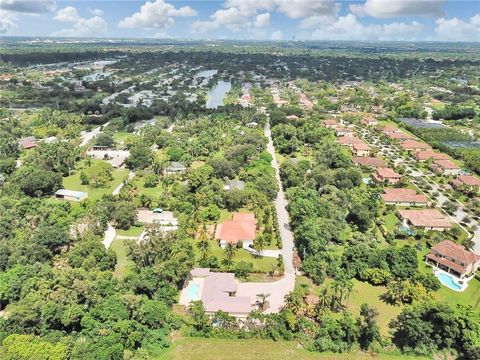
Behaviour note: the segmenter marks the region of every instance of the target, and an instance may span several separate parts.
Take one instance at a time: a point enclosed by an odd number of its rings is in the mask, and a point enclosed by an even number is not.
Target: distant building
[[[366,126],[375,126],[379,123],[378,122],[375,118],[370,117],[366,117],[361,120],[361,123]]]
[[[381,196],[383,201],[387,204],[402,206],[425,206],[428,204],[428,200],[426,196],[422,194],[417,194],[416,190],[412,189],[400,188],[385,188],[384,192]]]
[[[179,162],[171,162],[169,166],[166,169],[166,173],[168,174],[172,174],[181,172],[185,172],[187,170],[186,166]]]
[[[460,167],[453,162],[453,161],[446,159],[442,160],[436,160],[431,164],[430,169],[434,172],[441,175],[448,176],[455,175],[459,175],[461,171]]]
[[[401,142],[400,146],[405,150],[415,152],[425,150],[431,150],[431,148],[428,144],[414,140],[408,140]]]
[[[480,256],[472,252],[465,249],[464,247],[449,240],[444,240],[432,247],[426,257],[426,262],[432,266],[442,270],[454,276],[462,279],[471,276],[473,276],[480,266]]]
[[[390,133],[386,134],[387,137],[394,140],[404,140],[413,139],[415,138],[411,135],[400,131],[398,132]]]
[[[381,133],[382,132],[385,134],[390,134],[400,132],[402,131],[396,126],[394,125],[387,125],[381,129]]]
[[[241,180],[235,179],[231,179],[233,180],[228,180],[225,184],[223,189],[227,191],[234,190],[244,190],[245,188],[245,182]]]
[[[418,161],[427,161],[431,159],[434,160],[440,160],[449,159],[448,155],[442,153],[438,153],[432,150],[426,150],[422,151],[419,151],[414,154],[415,159]]]
[[[78,202],[87,199],[88,195],[86,192],[63,189],[61,189],[55,192],[55,196],[57,199],[61,199]]]
[[[374,179],[379,182],[392,184],[396,184],[400,181],[402,176],[393,170],[389,168],[385,167],[386,168],[377,168],[374,173],[373,176]]]
[[[352,129],[342,126],[337,126],[335,129],[336,134],[338,137],[347,136],[354,136],[354,133]]]
[[[403,221],[405,226],[413,226],[427,231],[430,230],[443,231],[453,226],[452,220],[438,210],[436,209],[423,209],[421,210],[399,210],[398,213]]]
[[[456,189],[459,190],[471,193],[478,193],[480,190],[480,181],[477,177],[470,175],[461,175],[463,176],[459,176],[450,182],[451,186]]]
[[[358,157],[369,157],[371,153],[371,148],[369,145],[360,143],[358,143],[352,145],[352,154]]]
[[[18,143],[19,143],[20,147],[24,149],[29,149],[33,148],[37,146],[37,141],[35,137],[34,136],[30,136],[28,137],[24,137],[20,139]]]
[[[344,136],[339,138],[338,137],[338,141],[341,145],[345,145],[351,148],[355,144],[365,144],[365,142],[361,139],[355,136]]]
[[[216,227],[215,237],[220,241],[220,245],[223,249],[228,244],[236,245],[240,243],[245,247],[252,246],[256,235],[256,221],[254,213],[234,213],[232,219],[224,222]]]
[[[386,168],[387,166],[386,162],[384,160],[377,157],[352,157],[352,161],[357,165],[373,168]]]
[[[337,120],[333,119],[329,119],[321,121],[321,124],[325,127],[334,129],[332,128],[334,128],[339,125],[339,122]]]

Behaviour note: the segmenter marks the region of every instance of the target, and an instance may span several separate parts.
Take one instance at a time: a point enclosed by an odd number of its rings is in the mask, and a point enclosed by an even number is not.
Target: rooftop
[[[458,262],[466,264],[472,264],[480,261],[480,256],[472,252],[467,250],[461,245],[455,243],[449,240],[444,240],[437,244],[432,247],[430,253],[435,252],[448,257],[454,259]]]
[[[459,169],[459,166],[455,164],[455,163],[448,159],[443,159],[439,160],[435,160],[433,166],[435,166],[435,165],[440,167],[443,169]]]
[[[431,149],[431,148],[428,144],[414,140],[405,140],[407,141],[403,141],[401,144],[402,147],[407,150],[412,149]]]
[[[392,169],[387,167],[383,167],[381,168],[377,168],[375,172],[375,173],[378,177],[385,178],[399,178],[402,176],[396,172]]]
[[[420,151],[414,155],[417,160],[423,160],[425,161],[431,158],[431,159],[438,160],[443,159],[447,159],[450,157],[447,155],[442,153],[438,153],[432,150],[423,150],[425,151]]]
[[[382,159],[375,157],[352,157],[352,161],[357,164],[366,166],[375,167],[373,168],[385,167],[387,166],[386,162]]]
[[[444,228],[451,227],[453,224],[452,220],[436,209],[423,209],[421,210],[399,210],[398,212],[401,217],[409,221],[413,226],[424,227],[435,227]]]
[[[480,180],[474,176],[470,175],[461,175],[463,176],[459,176],[451,182],[455,184],[456,185],[461,185],[476,186],[480,186]]]
[[[217,225],[215,236],[218,240],[223,240],[229,243],[235,244],[241,241],[252,241],[255,239],[256,231],[256,222],[254,214],[250,213],[234,213],[232,220],[227,220],[221,224]]]
[[[384,194],[380,195],[385,202],[399,202],[418,203],[422,203],[426,204],[428,201],[426,196],[422,194],[417,194],[416,190],[412,189],[396,188],[384,188]]]

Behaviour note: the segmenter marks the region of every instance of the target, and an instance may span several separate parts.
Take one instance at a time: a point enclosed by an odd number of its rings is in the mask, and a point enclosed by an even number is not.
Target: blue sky
[[[480,0],[443,0],[374,0],[352,1],[317,0],[255,0],[191,1],[153,0],[148,1],[116,0],[86,1],[38,0],[0,0],[0,33],[6,35],[35,36],[155,38],[287,40],[293,39],[316,40],[352,40],[356,41],[397,40],[480,41]]]

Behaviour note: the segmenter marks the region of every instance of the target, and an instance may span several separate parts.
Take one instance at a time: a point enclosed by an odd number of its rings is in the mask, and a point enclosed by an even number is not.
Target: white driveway
[[[295,270],[293,266],[293,257],[294,241],[292,233],[290,230],[289,217],[287,210],[287,203],[281,182],[279,172],[279,168],[271,135],[271,131],[269,121],[267,121],[264,130],[264,134],[268,139],[267,150],[273,158],[271,164],[275,171],[275,175],[277,182],[279,185],[279,190],[275,202],[275,206],[277,214],[280,235],[282,242],[282,253],[284,264],[286,274],[295,274]],[[294,284],[294,276],[293,278],[293,286]]]
[[[106,249],[108,249],[115,238],[116,236],[116,231],[111,224],[108,224],[107,230],[105,230],[104,234],[104,238],[102,242]]]
[[[262,283],[254,282],[244,282],[239,284],[237,289],[236,296],[248,296],[251,300],[252,304],[258,300],[257,294],[271,294],[267,299],[269,306],[264,313],[268,314],[271,313],[277,313],[285,306],[285,296],[289,294],[293,290],[293,286],[295,282],[295,274],[286,274],[280,281]]]

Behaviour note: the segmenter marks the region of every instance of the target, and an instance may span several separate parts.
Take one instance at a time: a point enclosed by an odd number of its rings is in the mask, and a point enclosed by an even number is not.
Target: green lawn
[[[116,278],[123,278],[129,270],[129,268],[133,265],[132,261],[128,259],[127,254],[127,247],[126,242],[127,240],[115,239],[111,245],[111,249],[116,253],[117,259],[117,263],[113,275]]]
[[[144,194],[151,197],[158,197],[164,190],[164,189],[161,183],[160,183],[156,186],[152,188],[148,188],[144,186],[145,178],[146,177],[135,176],[133,180],[134,183],[137,187],[140,193],[140,194]]]
[[[394,233],[397,227],[400,222],[395,213],[390,213],[385,216],[384,217],[384,222],[387,229],[389,233]]]
[[[351,359],[362,360],[372,359],[385,360],[408,360],[429,359],[422,357],[413,357],[396,354],[388,355],[372,354],[360,352],[355,352],[342,354],[332,353],[314,353],[303,349],[294,342],[262,340],[258,339],[219,339],[211,338],[207,339],[197,338],[181,338],[174,343],[169,349],[164,350],[157,356],[151,358],[157,360],[228,360],[232,359],[253,360],[312,360],[316,359],[335,360]]]
[[[114,139],[118,142],[123,142],[127,140],[129,138],[135,136],[131,133],[125,132],[119,131],[114,133]]]
[[[258,258],[249,253],[245,250],[240,248],[236,252],[235,256],[233,259],[234,264],[241,261],[250,262],[253,264],[253,272],[267,272],[271,270],[273,266],[277,264],[277,259],[273,258],[263,257]],[[217,240],[210,240],[210,256],[216,256],[220,262],[225,258],[224,253],[224,249],[221,248]],[[197,260],[199,257],[199,253],[198,248],[194,245],[194,250]]]
[[[128,236],[137,236],[137,237],[143,232],[144,228],[143,224],[142,226],[133,226],[131,227],[127,230],[116,229],[116,231],[117,235]]]
[[[116,187],[121,184],[122,181],[127,178],[128,170],[114,170],[112,173],[113,179],[110,183],[105,186],[101,187],[94,187],[90,185],[82,185],[80,179],[80,169],[74,174],[63,178],[63,188],[70,190],[83,191],[88,193],[88,198],[94,200],[99,199],[102,195],[107,194],[111,194]]]

